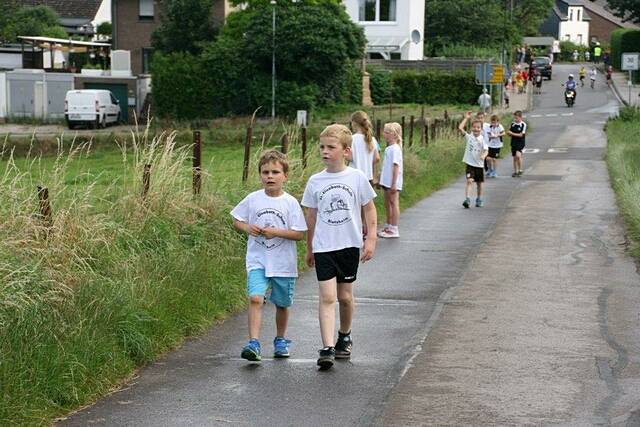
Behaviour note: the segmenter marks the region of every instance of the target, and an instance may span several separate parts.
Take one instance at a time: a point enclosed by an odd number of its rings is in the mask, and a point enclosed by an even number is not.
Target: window
[[[152,61],[153,49],[151,48],[142,48],[142,74],[148,74],[151,72],[150,69],[151,59]]]
[[[569,21],[573,21],[573,9],[569,9]]]
[[[139,20],[154,20],[154,0],[139,0]]]
[[[577,11],[577,21],[581,21],[581,11],[579,8]]]
[[[377,21],[386,22],[392,22],[396,20],[396,0],[359,0],[359,21],[364,22],[373,22]]]

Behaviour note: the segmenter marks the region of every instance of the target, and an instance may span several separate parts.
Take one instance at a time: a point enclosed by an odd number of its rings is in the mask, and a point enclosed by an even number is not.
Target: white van
[[[84,124],[96,128],[100,127],[104,128],[109,123],[118,123],[121,116],[119,102],[109,90],[100,90],[86,89],[84,90],[72,90],[67,92],[65,99],[65,116],[69,129],[73,129],[77,124]]]

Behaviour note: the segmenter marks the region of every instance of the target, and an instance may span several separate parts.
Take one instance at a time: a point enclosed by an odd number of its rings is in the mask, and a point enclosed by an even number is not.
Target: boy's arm
[[[465,114],[463,119],[460,123],[458,127],[459,130],[465,135],[467,134],[466,129],[466,124],[472,113],[468,112],[466,113]]]
[[[375,205],[372,199],[362,207],[364,213],[365,219],[367,226],[367,230],[376,230],[377,226],[377,215]],[[376,241],[377,237],[375,232],[367,233],[367,237],[364,243],[364,245],[361,257],[361,261],[365,262],[369,260],[373,257],[375,249]]]
[[[281,229],[273,227],[266,227],[262,229],[262,235],[267,239],[271,239],[275,237],[280,237],[285,239],[299,241],[304,237],[304,233],[305,232],[291,229]]]
[[[262,229],[258,226],[254,224],[249,224],[234,218],[233,224],[236,229],[243,232],[255,237],[259,236],[262,233]]]
[[[307,225],[307,245],[306,262],[309,267],[315,267],[315,262],[312,247],[312,243],[314,234],[317,217],[317,208],[307,208],[305,218]]]

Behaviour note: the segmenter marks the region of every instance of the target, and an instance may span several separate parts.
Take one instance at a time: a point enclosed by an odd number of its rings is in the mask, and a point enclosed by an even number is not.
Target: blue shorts
[[[271,294],[269,300],[278,307],[286,308],[292,306],[296,279],[295,277],[265,277],[265,269],[255,269],[248,272],[247,283],[247,290],[249,297],[254,296],[265,296],[269,287],[271,287]]]

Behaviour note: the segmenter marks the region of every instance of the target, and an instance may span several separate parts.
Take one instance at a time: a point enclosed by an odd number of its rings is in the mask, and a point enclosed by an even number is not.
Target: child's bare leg
[[[260,295],[254,295],[250,297],[250,304],[248,312],[249,334],[249,339],[259,339],[262,316],[262,312],[264,300],[264,297]]]
[[[482,182],[478,182],[477,185],[477,197],[479,200],[482,196],[483,192],[483,184]]]
[[[384,189],[384,198],[385,212],[386,224],[391,224],[391,216],[392,216],[391,212],[391,208],[390,193],[388,189]]]
[[[338,291],[337,296],[339,302],[340,324],[339,332],[346,333],[351,332],[351,327],[354,310],[353,283],[339,283],[337,287]]]
[[[289,307],[276,307],[276,322],[277,336],[281,337],[285,337],[286,335],[289,317]]]
[[[337,286],[336,277],[329,280],[319,282],[319,319],[321,335],[323,343],[323,346],[334,346],[335,314],[335,308],[337,297]]]
[[[394,194],[389,194],[389,219],[388,223],[391,225],[397,226],[399,222],[399,193],[397,190]]]
[[[516,152],[515,156],[512,157],[513,169],[514,173],[517,173],[518,169],[518,161],[517,156],[518,158],[518,152]]]
[[[467,178],[465,189],[465,196],[466,198],[470,198],[471,191],[473,184],[474,180],[469,178],[468,180]]]

